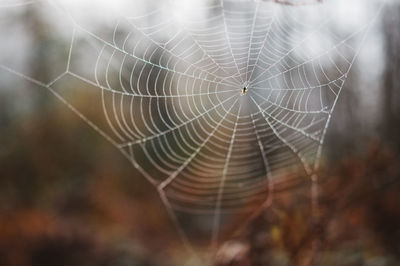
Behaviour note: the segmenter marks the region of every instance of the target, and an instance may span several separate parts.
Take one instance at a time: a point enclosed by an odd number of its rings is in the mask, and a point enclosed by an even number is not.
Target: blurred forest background
[[[195,265],[192,255],[183,246],[155,190],[112,145],[82,121],[55,97],[45,90],[0,68],[0,266],[49,266],[86,265],[90,266],[159,265]],[[370,37],[352,70],[340,98],[327,134],[320,174],[320,222],[316,225],[312,223],[309,198],[303,196],[309,192],[309,183],[301,184],[289,190],[280,192],[274,207],[258,217],[239,234],[223,245],[216,259],[216,265],[309,265],[312,257],[314,265],[385,266],[400,265],[400,37],[400,2],[391,0],[385,7],[370,33]],[[65,68],[70,32],[54,32],[58,25],[53,25],[49,19],[58,16],[40,4],[8,6],[0,1],[0,64],[23,70],[29,76],[39,80],[53,80],[58,69]],[[318,238],[318,254],[310,255],[311,246]],[[91,96],[79,95],[83,109]]]

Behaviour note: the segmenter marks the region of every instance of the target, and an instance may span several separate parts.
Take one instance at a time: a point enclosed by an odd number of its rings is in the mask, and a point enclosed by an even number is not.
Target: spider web
[[[212,246],[217,247],[224,222],[235,213],[242,213],[251,218],[272,204],[274,191],[305,177],[313,177],[318,165],[325,134],[335,105],[368,30],[374,20],[346,36],[340,36],[330,29],[330,22],[334,19],[329,4],[300,6],[280,5],[271,2],[218,0],[198,2],[187,1],[159,3],[149,10],[141,10],[138,15],[120,17],[111,31],[99,33],[85,27],[71,17],[73,31],[65,71],[50,82],[42,82],[2,64],[0,68],[48,89],[82,119],[120,150],[124,155],[158,191],[168,212],[186,242],[185,218],[192,214],[203,223],[202,230],[208,233]],[[96,89],[101,97],[92,104],[99,103],[108,127],[100,126],[71,103],[61,87],[66,79],[82,82]],[[0,8],[20,6],[36,2],[6,1]],[[315,202],[317,179],[313,178],[313,197]]]

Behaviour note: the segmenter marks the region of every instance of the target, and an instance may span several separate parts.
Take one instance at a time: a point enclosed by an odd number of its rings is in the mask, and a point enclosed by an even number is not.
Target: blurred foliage
[[[41,112],[27,113],[15,119],[2,119],[3,144],[0,159],[1,170],[0,189],[0,265],[147,265],[172,265],[174,248],[179,248],[180,243],[169,220],[156,192],[138,173],[132,171],[132,166],[110,145],[56,101],[49,100],[48,104],[40,106]],[[158,253],[156,257],[150,256],[153,252]],[[45,118],[40,115],[46,113]],[[64,130],[67,124],[68,131]]]
[[[112,146],[59,105],[53,105],[50,101],[44,108],[52,109],[44,119],[35,113],[20,117],[18,121],[10,120],[6,126],[8,131],[15,133],[6,139],[0,161],[2,168],[2,177],[0,181],[0,265],[10,266],[41,265],[181,265],[188,257],[177,236],[155,191]],[[348,154],[336,161],[326,162],[320,173],[320,209],[319,222],[316,227],[312,219],[308,184],[278,194],[272,206],[258,217],[239,235],[224,244],[217,255],[217,265],[308,265],[313,257],[315,265],[400,265],[400,207],[400,159],[397,154],[375,140],[364,154]],[[312,245],[319,240],[317,254],[310,254]],[[68,125],[68,131],[63,129]]]
[[[325,166],[320,173],[320,202],[318,219],[313,219],[310,203],[309,190],[303,188],[280,194],[272,207],[256,218],[243,235],[234,239],[235,243],[241,243],[243,249],[249,250],[240,257],[235,257],[216,265],[308,265],[312,264],[329,266],[344,265],[354,266],[363,265],[400,265],[400,209],[398,204],[400,200],[400,157],[388,149],[374,142],[366,154],[360,155],[355,154],[347,155],[338,161]],[[315,254],[311,253],[314,244]]]

